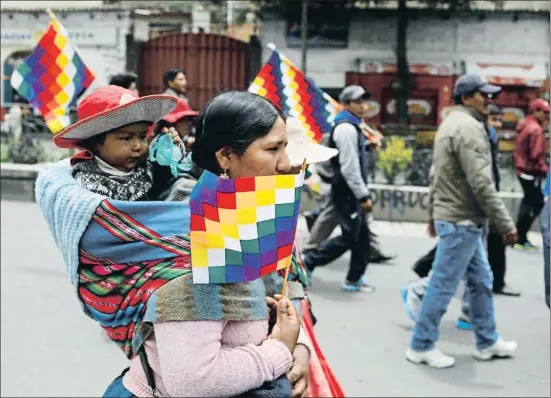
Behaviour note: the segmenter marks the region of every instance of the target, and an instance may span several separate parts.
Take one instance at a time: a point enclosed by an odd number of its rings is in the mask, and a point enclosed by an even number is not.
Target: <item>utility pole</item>
[[[303,73],[306,74],[307,62],[307,49],[308,27],[308,0],[302,0],[301,24],[301,68]]]
[[[229,28],[233,22],[233,5],[231,0],[228,0],[226,6],[227,4],[227,12],[226,16],[227,22],[227,27]]]

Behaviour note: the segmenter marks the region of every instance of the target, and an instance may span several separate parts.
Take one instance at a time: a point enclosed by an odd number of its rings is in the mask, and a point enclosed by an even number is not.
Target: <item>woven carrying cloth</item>
[[[38,177],[36,187],[36,199],[64,258],[69,275],[77,290],[78,296],[85,312],[102,326],[130,359],[134,356],[152,330],[152,323],[174,321],[215,320],[240,321],[268,319],[264,285],[261,278],[250,282],[226,284],[193,284],[189,238],[190,212],[188,204],[180,202],[132,202],[111,200],[85,190],[72,178],[70,166],[66,160],[47,167]],[[302,269],[293,255],[291,280],[302,274]]]

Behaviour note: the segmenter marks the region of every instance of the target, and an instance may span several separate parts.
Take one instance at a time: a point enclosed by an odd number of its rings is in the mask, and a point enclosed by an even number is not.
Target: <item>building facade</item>
[[[545,80],[549,73],[550,33],[549,12],[514,12],[499,11],[449,16],[426,10],[410,20],[407,32],[408,59],[410,63],[429,64],[450,69],[456,74],[478,70],[480,64],[513,67],[531,65],[531,78]],[[353,13],[348,20],[342,18],[335,28],[331,19],[318,20],[314,18],[309,20],[309,31],[315,26],[318,36],[310,38],[307,56],[307,73],[323,88],[342,88],[345,84],[346,71],[369,72],[375,63],[392,64],[396,63],[396,17],[392,10],[361,10]],[[301,21],[272,16],[265,16],[261,26],[261,40],[263,44],[272,43],[299,67],[302,53],[296,39],[301,34],[292,31]],[[509,75],[523,72],[503,70],[502,74]],[[270,50],[265,46],[263,57],[268,58]],[[332,33],[324,37],[323,31]]]

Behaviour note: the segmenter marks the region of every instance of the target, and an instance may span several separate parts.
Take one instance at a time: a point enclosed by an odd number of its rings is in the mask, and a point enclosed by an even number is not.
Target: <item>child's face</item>
[[[189,135],[190,133],[193,119],[189,118],[182,118],[176,122],[175,128],[178,132],[181,138],[185,138],[184,137]]]
[[[148,153],[149,145],[147,138],[146,138],[149,126],[147,123],[137,123],[124,126],[116,130],[107,133],[103,142],[97,145],[96,154],[104,161],[119,170],[127,172],[133,171],[139,164],[145,161]]]

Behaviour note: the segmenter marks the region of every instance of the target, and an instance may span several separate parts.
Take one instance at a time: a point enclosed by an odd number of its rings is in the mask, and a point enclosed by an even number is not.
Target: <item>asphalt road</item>
[[[319,320],[316,333],[323,350],[348,396],[420,396],[463,396],[480,397],[499,396],[550,397],[550,314],[544,303],[541,253],[521,253],[510,250],[507,282],[524,293],[521,298],[496,297],[496,314],[500,333],[507,339],[515,339],[520,343],[516,359],[479,363],[471,357],[473,346],[472,334],[455,329],[454,322],[459,310],[459,300],[454,300],[441,325],[441,349],[457,358],[457,364],[453,369],[437,370],[408,363],[403,356],[411,335],[411,324],[404,312],[399,292],[399,284],[413,277],[409,266],[433,246],[433,241],[411,228],[406,232],[388,225],[378,230],[383,250],[399,255],[393,265],[371,265],[367,274],[369,281],[378,288],[373,294],[348,294],[340,292],[340,282],[345,272],[347,257],[315,272],[311,294],[315,313]],[[74,291],[66,276],[61,257],[35,204],[1,201],[1,396],[100,396],[108,384],[126,365],[125,357],[114,344],[107,341],[99,327],[80,312]]]

